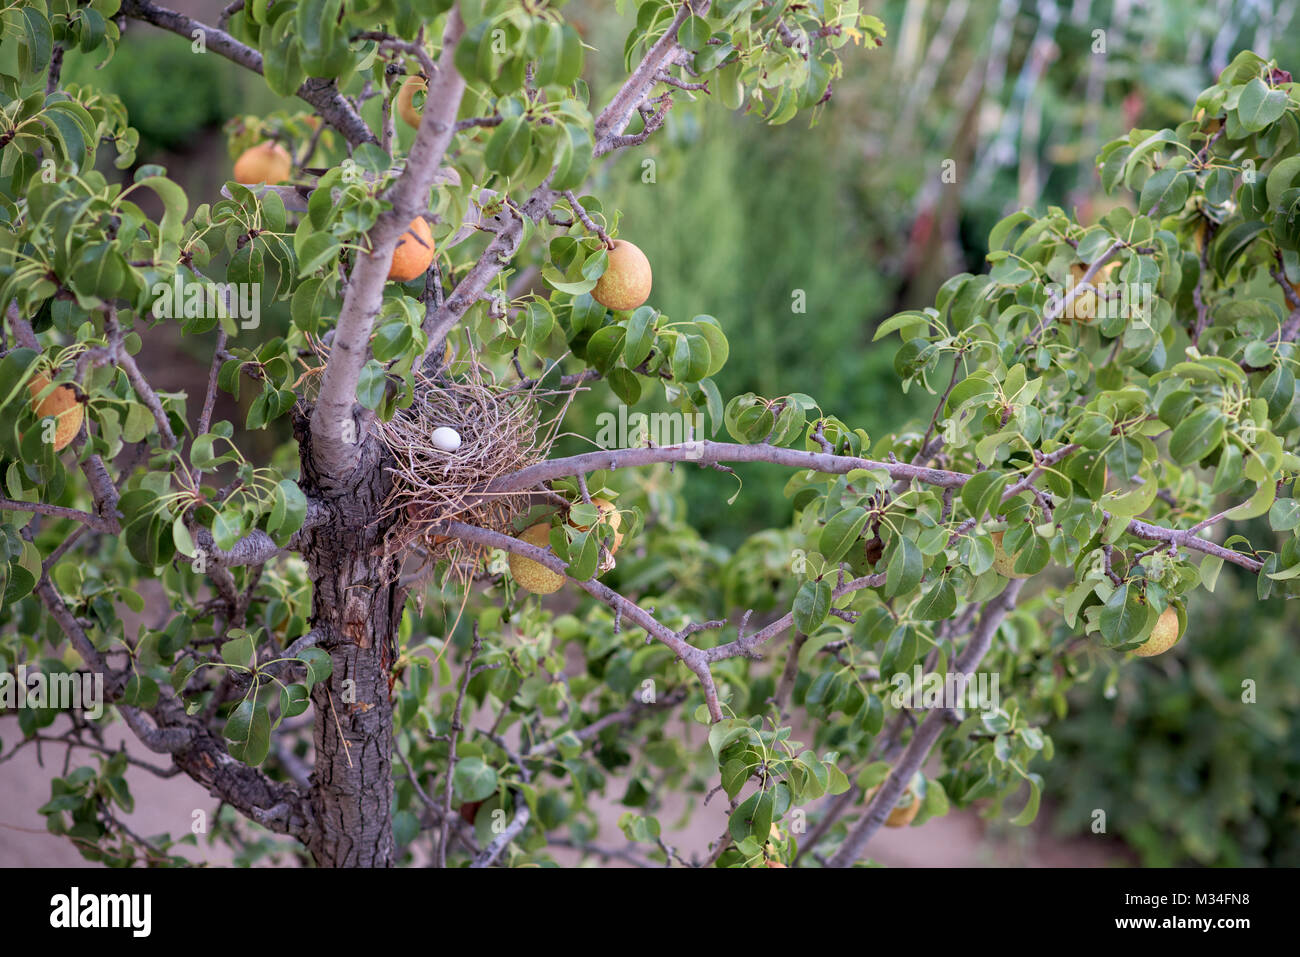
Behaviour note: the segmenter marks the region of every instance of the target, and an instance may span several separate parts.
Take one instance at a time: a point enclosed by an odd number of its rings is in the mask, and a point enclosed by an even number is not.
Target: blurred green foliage
[[[889,313],[896,284],[874,267],[870,247],[876,224],[857,218],[843,185],[853,172],[837,166],[846,159],[831,150],[829,124],[810,130],[794,125],[761,132],[769,135],[754,138],[750,119],[716,123],[687,153],[670,149],[647,170],[639,155],[626,158],[611,174],[612,182],[601,191],[622,214],[620,234],[642,246],[655,270],[654,305],[677,321],[705,309],[720,319],[732,345],[732,358],[717,380],[726,396],[752,391],[773,396],[802,390],[835,397],[836,406],[825,410],[846,419],[878,423],[882,430],[902,422],[909,406],[892,371],[892,349],[870,345],[876,321]],[[702,473],[686,487],[693,522],[709,537],[734,546],[754,529],[787,520],[788,503],[781,493],[787,469],[746,470],[744,493],[730,507],[717,507],[736,492],[736,479],[716,472]],[[651,409],[655,400],[647,397],[637,407]]]
[[[1279,600],[1257,601],[1253,579],[1225,572],[1211,602],[1198,603],[1177,651],[1112,673],[1100,670],[1092,682],[1075,690],[1071,716],[1052,729],[1058,757],[1044,768],[1050,791],[1063,801],[1054,822],[1061,832],[1090,834],[1094,809],[1105,810],[1107,831],[1137,850],[1144,865],[1300,866],[1300,657],[1295,653],[1294,608]]]
[[[98,69],[99,56],[90,56],[71,51],[65,57],[64,76],[67,81],[91,83],[121,97],[133,125],[141,134],[140,162],[149,162],[148,155],[162,149],[177,150],[193,144],[197,137],[219,127],[228,115],[248,109],[248,99],[254,88],[239,76],[242,69],[214,55],[196,56],[185,42],[175,37],[160,34],[132,37],[128,46]]]

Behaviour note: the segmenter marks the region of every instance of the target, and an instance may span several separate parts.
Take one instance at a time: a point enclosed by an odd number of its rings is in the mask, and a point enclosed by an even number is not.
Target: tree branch
[[[241,538],[228,550],[218,548],[209,530],[201,526],[196,526],[191,530],[195,545],[203,552],[205,562],[209,567],[226,569],[234,567],[260,565],[273,558],[289,553],[292,549],[279,547],[269,534],[257,528]]]
[[[222,800],[274,832],[304,838],[313,824],[308,795],[296,787],[272,781],[264,772],[231,758],[226,744],[197,718],[187,714],[182,703],[168,691],[149,713],[155,722],[151,727],[139,709],[119,704],[124,720],[145,745],[157,753],[168,753],[182,771]],[[34,591],[90,669],[104,674],[106,703],[119,698],[126,685],[127,675],[110,667],[46,576],[41,578]]]
[[[263,57],[258,51],[238,41],[224,31],[207,25],[185,15],[154,4],[148,0],[124,0],[120,11],[126,16],[144,21],[192,41],[200,34],[208,49],[260,75],[263,71]],[[314,107],[324,120],[337,129],[353,145],[376,141],[376,137],[345,97],[340,93],[332,80],[309,78],[296,91],[299,97]]]
[[[0,511],[29,512],[54,517],[74,520],[98,531],[114,534],[119,531],[118,524],[93,514],[76,509],[36,502],[26,502],[0,497]]]
[[[178,443],[165,410],[159,397],[144,377],[134,359],[122,346],[122,332],[118,324],[116,307],[109,303],[103,310],[105,329],[108,335],[113,360],[123,369],[135,393],[153,416],[164,445],[168,448],[175,448]]]
[[[880,827],[923,763],[947,724],[946,710],[938,709],[930,712],[917,729],[903,755],[868,805],[865,816],[855,825],[830,861],[831,867],[849,867],[856,861],[871,838]],[[966,647],[954,662],[954,672],[967,676],[971,675],[990,648],[994,634],[1004,617],[1013,608],[1023,582],[1013,579],[1003,592],[989,601]]]
[[[1217,557],[1257,574],[1263,566],[1262,562],[1208,540],[1200,538],[1197,534],[1198,528],[1182,530],[1169,528],[1144,522],[1133,518],[1128,524],[1127,531],[1136,537],[1151,541],[1166,542]],[[1215,517],[1215,522],[1227,513],[1223,513]],[[1108,519],[1110,513],[1103,513]]]
[[[794,627],[793,612],[789,612],[752,635],[746,636],[742,634],[734,641],[702,650],[701,654],[710,662],[738,656],[753,657],[755,648],[787,630]],[[880,587],[885,583],[886,576],[883,572],[850,580],[838,585],[832,592],[832,601],[863,588]]]
[[[359,443],[350,441],[343,424],[352,419],[356,387],[369,352],[369,339],[380,305],[396,245],[412,219],[427,211],[429,194],[444,155],[454,134],[456,117],[466,84],[453,64],[454,51],[464,29],[457,7],[448,16],[437,70],[430,79],[428,99],[404,169],[386,195],[393,208],[380,215],[369,235],[371,249],[356,256],[311,420],[312,456],[318,472],[324,481],[340,481],[354,469],[359,457]]]
[[[488,844],[470,865],[473,870],[491,866],[514,838],[520,833],[530,820],[531,812],[527,802],[521,799],[522,795],[515,796],[518,807],[510,824]],[[524,784],[530,784],[531,774],[522,757],[509,748],[505,741],[496,735],[489,733],[488,737],[506,752],[508,756],[517,766]]]
[[[705,14],[710,6],[709,0],[686,0],[661,38],[654,44],[595,121],[596,155],[600,155],[602,144],[622,133],[636,109],[646,98],[657,82],[660,71],[673,64],[685,51],[677,42],[678,30],[692,13]]]
[[[623,618],[633,622],[673,651],[677,656],[700,680],[712,720],[716,722],[723,718],[715,684],[709,666],[707,654],[689,643],[682,636],[663,625],[641,607],[594,579],[585,581],[573,580],[591,595],[611,607]],[[439,523],[439,529],[446,534],[491,548],[498,548],[532,559],[556,572],[567,575],[567,566],[552,552],[500,533],[457,522]]]
[[[894,462],[882,462],[855,457],[790,449],[761,444],[747,445],[702,441],[678,445],[601,451],[547,460],[495,480],[486,487],[485,494],[524,491],[559,478],[606,469],[643,466],[663,462],[693,462],[702,466],[725,462],[764,462],[809,469],[826,474],[844,474],[854,469],[883,470],[896,480],[913,480],[940,488],[961,488],[972,474]],[[1263,564],[1243,554],[1198,537],[1187,530],[1172,529],[1133,518],[1127,525],[1127,533],[1146,540],[1174,542],[1189,549],[1218,557],[1257,573]],[[1035,468],[1053,464],[1077,449],[1066,446],[1040,458]],[[1004,499],[1033,486],[1022,480],[1004,493]],[[970,518],[964,526],[973,527],[975,520]]]
[[[706,466],[724,462],[763,462],[808,469],[828,474],[843,474],[855,469],[886,471],[894,479],[916,480],[939,487],[961,487],[970,476],[966,474],[902,463],[876,461],[858,457],[792,449],[764,444],[744,445],[703,440],[698,442],[656,447],[643,447],[591,452],[563,458],[549,459],[493,481],[486,488],[491,493],[527,490],[537,485],[582,472],[589,473],[603,469],[644,466],[664,462],[686,462]]]
[[[636,698],[626,707],[619,711],[610,713],[575,731],[569,732],[580,741],[588,741],[595,737],[602,731],[611,726],[634,724],[645,712],[668,709],[682,702],[686,696],[684,689],[678,688],[668,693],[663,699],[650,703],[645,703]],[[535,744],[521,755],[526,759],[553,753],[560,745],[560,736]]]

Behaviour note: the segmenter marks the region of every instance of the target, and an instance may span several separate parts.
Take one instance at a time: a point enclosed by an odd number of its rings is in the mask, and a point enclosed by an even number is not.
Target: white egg
[[[446,426],[435,428],[431,436],[431,441],[434,447],[444,452],[454,452],[460,448],[462,441],[458,431]]]

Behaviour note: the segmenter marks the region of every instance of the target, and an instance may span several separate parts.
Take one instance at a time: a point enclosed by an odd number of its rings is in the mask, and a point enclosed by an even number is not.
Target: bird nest
[[[529,508],[531,493],[486,494],[485,487],[495,479],[543,460],[553,442],[558,415],[547,423],[539,419],[539,399],[554,397],[554,392],[541,396],[533,389],[497,385],[478,362],[471,360],[455,374],[429,378],[417,374],[414,402],[378,427],[390,455],[391,490],[381,510],[381,519],[388,524],[387,541],[389,552],[418,549],[429,568],[442,559],[463,557],[464,542],[437,532],[438,523],[452,520],[514,535],[512,519]],[[446,451],[433,444],[433,432],[442,426],[456,430],[461,441],[456,451]]]

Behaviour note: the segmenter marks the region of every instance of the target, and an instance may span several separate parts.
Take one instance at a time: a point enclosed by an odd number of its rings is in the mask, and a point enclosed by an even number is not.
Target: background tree
[[[591,844],[590,792],[613,770],[631,774],[625,805],[652,808],[667,790],[726,791],[731,826],[698,860],[751,864],[790,862],[811,848],[831,864],[852,863],[906,792],[916,821],[982,797],[1030,792],[1019,823],[1033,819],[1041,783],[1028,762],[1052,746],[1040,729],[1085,657],[1139,646],[1182,597],[1230,562],[1261,575],[1261,590],[1290,588],[1290,498],[1274,499],[1289,474],[1296,263],[1291,191],[1296,113],[1289,77],[1253,55],[1239,57],[1178,130],[1139,131],[1102,154],[1106,186],[1134,190],[1142,216],[1119,210],[1084,228],[1058,210],[1010,217],[992,232],[992,274],[954,278],[931,309],[898,315],[881,330],[904,334],[895,365],[906,384],[940,396],[927,425],[874,440],[801,395],[724,399],[712,380],[729,351],[717,319],[676,322],[648,307],[610,312],[593,298],[619,217],[577,194],[593,159],[640,145],[661,127],[675,97],[709,97],[780,122],[823,103],[844,45],[881,32],[852,2],[791,11],[785,4],[647,3],[625,47],[631,69],[593,120],[576,32],[549,9],[487,4],[342,14],[311,3],[234,11],[224,33],[145,3],[121,8],[263,72],[274,90],[300,93],[332,129],[298,116],[241,131],[248,144],[269,135],[295,146],[301,188],[227,188],[227,199],[195,210],[157,168],[140,170],[126,192],[91,170],[94,143],[110,138],[128,163],[131,135],[116,104],[81,87],[58,93],[53,42],[111,43],[113,10],[19,8],[6,96],[7,321],[5,453],[10,512],[6,610],[15,661],[52,649],[106,675],[120,714],[143,741],[259,824],[301,840],[318,864],[387,864],[432,833],[435,858],[490,863],[544,858],[548,844]],[[292,304],[289,334],[248,347],[239,323],[210,314],[157,316],[218,340],[202,412],[190,427],[183,397],[152,391],[132,357],[164,287],[185,270],[199,279],[219,235],[232,255],[224,279],[276,291]],[[721,565],[702,540],[655,534],[671,504],[671,463],[786,465],[796,521]],[[735,438],[536,459],[550,443],[508,423],[561,420],[574,386],[706,415]],[[139,839],[114,824],[123,757],[55,780],[50,824],[108,857],[167,854],[170,836]],[[928,672],[999,670],[1016,692],[983,717],[933,710],[921,720],[889,703],[890,678],[924,659]],[[82,479],[71,481],[26,386],[40,373],[74,385],[90,425],[72,441]],[[492,548],[565,572],[596,601],[569,608],[522,599]],[[302,465],[254,469],[236,445],[280,416],[293,419]],[[437,266],[408,288],[385,280],[409,222],[430,214]],[[117,608],[140,603],[131,582],[157,574],[178,614],[167,626],[127,635]],[[456,466],[426,454],[429,415],[452,417],[468,441]],[[237,391],[243,375],[259,390],[242,429],[211,421],[215,390]],[[1156,294],[1102,316],[1112,287],[1052,289],[1074,272],[1091,284],[1113,263],[1113,279]],[[690,856],[663,844],[655,816],[630,813],[623,830],[664,860]],[[1261,544],[1209,541],[1201,531],[1267,513]],[[422,562],[438,572],[443,609],[424,613],[417,573]],[[310,779],[293,741],[310,694],[314,738]],[[143,441],[150,457],[113,480],[103,459]],[[724,577],[726,607],[717,607],[681,570]],[[773,611],[768,580],[802,579],[789,612]],[[166,209],[155,223],[124,197],[149,185]],[[786,713],[799,706],[809,718],[813,749],[792,743]],[[405,105],[423,112],[408,148],[392,117]],[[513,536],[539,522],[549,526],[552,555]],[[1051,567],[1047,586],[1016,607],[1023,579]],[[707,744],[671,722],[683,710],[709,726]],[[402,70],[419,68],[429,82],[404,105]],[[941,737],[944,773],[927,780],[920,766]],[[749,663],[792,634],[775,670]],[[1215,496],[1236,493],[1246,505],[1216,512]],[[626,631],[634,624],[659,644],[637,648]],[[1043,629],[1036,618],[1063,612],[1068,628]],[[24,730],[34,738],[52,715],[31,714]],[[95,725],[79,724],[70,740],[93,744]],[[532,290],[526,263],[537,262],[547,287]],[[591,501],[616,500],[617,520]]]

